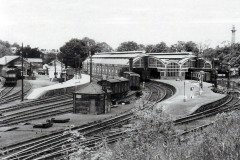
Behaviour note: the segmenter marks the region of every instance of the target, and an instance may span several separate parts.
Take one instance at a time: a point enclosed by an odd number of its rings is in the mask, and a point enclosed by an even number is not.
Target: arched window
[[[182,64],[181,68],[189,68],[190,66],[190,61],[187,61],[183,64]]]
[[[167,76],[170,77],[174,77],[179,76],[179,65],[176,63],[172,63],[174,62],[170,63],[167,65]]]
[[[134,62],[133,63],[133,67],[136,68],[143,68],[144,64],[143,66],[143,61],[141,57],[140,59],[139,59]]]
[[[205,68],[212,68],[210,63],[209,62],[205,62],[204,67]]]
[[[164,68],[165,67],[163,63],[159,60],[155,58],[151,57],[147,60],[149,60],[149,68],[155,68],[159,67],[160,68]]]

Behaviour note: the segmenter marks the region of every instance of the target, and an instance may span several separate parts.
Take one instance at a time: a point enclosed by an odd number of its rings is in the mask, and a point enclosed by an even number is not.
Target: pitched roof
[[[0,60],[0,65],[5,65],[14,60],[20,57],[18,56],[3,56],[5,57],[1,57]]]
[[[48,63],[48,65],[53,64],[54,64],[54,62],[64,65],[61,61],[54,59],[56,60],[52,60],[52,61]]]
[[[33,63],[42,63],[44,61],[40,58],[27,58],[27,61]]]
[[[99,85],[95,83],[89,83],[88,85],[84,86],[77,91],[73,93],[88,94],[102,94],[106,93],[102,90],[102,86]]]

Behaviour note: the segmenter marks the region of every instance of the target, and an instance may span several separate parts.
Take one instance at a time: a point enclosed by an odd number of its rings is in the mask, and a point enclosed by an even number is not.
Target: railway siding
[[[101,131],[110,128],[108,127],[119,126],[120,124],[124,124],[131,119],[132,114],[130,110],[129,111],[130,108],[124,112],[124,113],[110,117],[101,121],[96,121],[91,124],[86,125],[85,127],[83,126],[78,129],[75,127],[71,129],[79,130],[77,131],[84,135],[90,135],[95,134],[101,132]],[[163,97],[167,96],[168,93],[164,92],[163,91],[164,86],[158,86],[158,84],[148,86],[151,87],[153,90],[154,94],[151,94],[151,97],[146,97],[150,100],[152,99],[153,101],[157,100],[158,101],[163,99]],[[146,104],[146,108],[151,107],[155,103],[157,102],[151,102]],[[17,145],[13,145],[12,147],[8,146],[7,148],[8,152],[12,149],[9,148],[13,148],[14,151]],[[25,146],[27,146],[26,143],[21,143],[20,141],[20,147],[25,144]],[[25,150],[18,152],[24,152],[25,155],[25,152],[29,149],[26,148]],[[115,141],[118,139],[114,138],[110,141]],[[43,141],[38,143],[42,144],[46,142]],[[39,148],[37,144],[34,148]],[[53,142],[53,145],[57,144],[55,143],[57,142]],[[28,148],[32,151],[32,147]],[[30,140],[28,144],[30,143],[33,144]],[[34,154],[31,156],[35,156]],[[124,107],[125,109],[127,108],[125,107]],[[11,155],[14,156],[14,155],[15,154]]]

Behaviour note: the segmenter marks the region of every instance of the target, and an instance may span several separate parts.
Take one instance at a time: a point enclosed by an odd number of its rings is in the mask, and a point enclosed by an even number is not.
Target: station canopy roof
[[[20,57],[18,56],[3,56],[5,57],[1,57],[0,60],[0,65],[5,65],[14,60]]]
[[[113,64],[120,65],[128,65],[129,61],[130,57],[131,58],[135,59],[133,58],[139,57],[145,55],[145,54],[141,52],[142,53],[134,53],[136,52],[129,54],[130,53],[119,54],[119,52],[114,52],[114,54],[109,54],[111,53],[105,54],[97,54],[92,56],[92,62],[96,64],[111,64],[115,65]],[[83,62],[86,63],[90,63],[90,59],[89,57]]]
[[[102,94],[106,93],[102,90],[102,86],[99,85],[95,83],[89,83],[89,84],[82,87],[77,91],[73,93],[78,94],[89,94],[94,95],[98,94]]]
[[[149,55],[153,56],[160,59],[182,59],[186,58],[195,57],[192,53],[193,52],[177,52],[173,53],[149,53]]]
[[[170,61],[174,60],[181,63],[185,62],[186,60],[190,58],[195,57],[192,53],[193,52],[181,52],[163,53],[147,53],[147,54],[141,51],[137,52],[138,51],[131,51],[127,52],[111,52],[99,53],[95,55],[92,56],[92,62],[96,64],[100,64],[127,65],[129,64],[129,60],[130,58],[137,59],[145,56],[149,56],[154,57],[161,60],[166,63]],[[84,62],[84,63],[88,63],[90,62],[90,58],[88,57]]]

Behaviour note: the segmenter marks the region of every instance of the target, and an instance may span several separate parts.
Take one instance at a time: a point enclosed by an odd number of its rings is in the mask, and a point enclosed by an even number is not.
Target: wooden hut
[[[94,114],[103,114],[109,112],[111,107],[110,106],[111,104],[109,99],[110,93],[110,91],[106,89],[105,91],[101,86],[95,83],[89,83],[89,84],[82,87],[77,91],[73,93],[73,112],[75,113]]]

